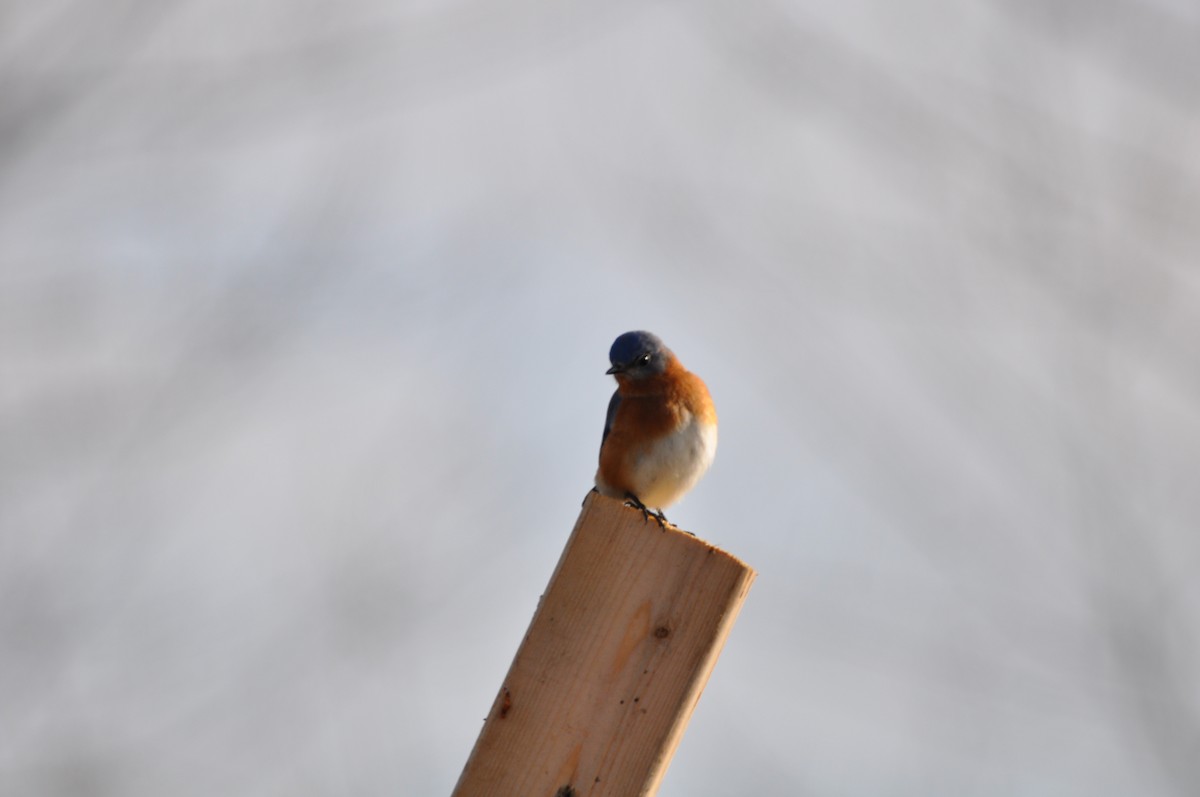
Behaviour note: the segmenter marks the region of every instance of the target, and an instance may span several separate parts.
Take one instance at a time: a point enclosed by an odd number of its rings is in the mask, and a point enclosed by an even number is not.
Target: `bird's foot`
[[[661,527],[665,528],[669,522],[665,517],[661,509],[652,512],[636,495],[631,492],[627,492],[625,496],[626,500],[625,505],[639,510],[643,515],[644,522],[648,522],[649,517],[654,517]]]
[[[626,492],[625,497],[625,505],[639,510],[643,515],[644,522],[646,522],[652,513],[640,499],[636,495],[631,492]]]
[[[585,496],[581,502],[581,506],[586,503],[588,497],[593,493],[599,493],[598,487],[592,487]]]

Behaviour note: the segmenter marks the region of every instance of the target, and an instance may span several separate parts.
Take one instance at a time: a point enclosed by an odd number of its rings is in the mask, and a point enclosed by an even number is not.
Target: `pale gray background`
[[[665,797],[733,795],[1192,795],[1200,793],[1200,367],[1200,7],[1190,2],[525,2],[33,0],[0,4],[0,795],[446,795],[454,783],[590,485],[611,380],[603,375],[611,338],[632,327],[656,330],[709,383],[722,415],[715,469],[670,517],[759,567],[760,576],[660,793]]]

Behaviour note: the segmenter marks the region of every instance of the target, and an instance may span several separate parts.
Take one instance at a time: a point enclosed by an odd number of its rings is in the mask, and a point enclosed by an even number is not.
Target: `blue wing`
[[[608,406],[605,424],[602,437],[602,448],[611,430],[613,421],[621,401],[619,392],[614,391]]]

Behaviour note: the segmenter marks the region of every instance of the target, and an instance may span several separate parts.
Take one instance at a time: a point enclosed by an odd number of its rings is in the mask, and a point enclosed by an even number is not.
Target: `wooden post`
[[[661,526],[620,502],[592,493],[588,498],[453,793],[457,797],[625,797],[654,795],[755,576],[754,570],[736,558],[684,532]]]

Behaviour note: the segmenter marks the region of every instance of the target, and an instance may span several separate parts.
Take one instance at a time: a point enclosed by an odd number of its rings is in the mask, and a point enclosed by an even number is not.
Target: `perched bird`
[[[646,331],[631,331],[617,337],[609,352],[611,367],[605,372],[614,376],[618,386],[610,401],[599,454],[599,466],[595,479],[596,490],[606,496],[622,498],[649,517],[651,508],[660,525],[667,522],[662,510],[676,502],[695,485],[712,463],[717,445],[717,415],[707,387],[701,379],[687,370],[657,336]]]

